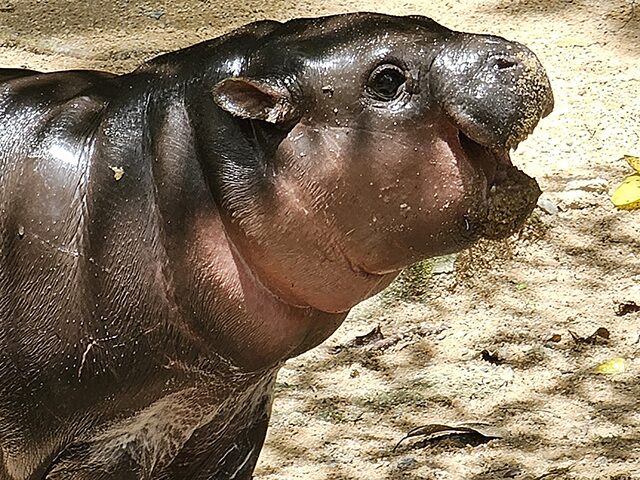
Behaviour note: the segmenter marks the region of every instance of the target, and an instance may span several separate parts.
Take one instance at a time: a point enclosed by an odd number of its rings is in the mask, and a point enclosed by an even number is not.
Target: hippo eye
[[[398,67],[391,65],[383,65],[375,69],[371,74],[367,86],[367,90],[374,98],[385,101],[390,101],[397,97],[401,87],[405,84],[406,80],[405,73]]]

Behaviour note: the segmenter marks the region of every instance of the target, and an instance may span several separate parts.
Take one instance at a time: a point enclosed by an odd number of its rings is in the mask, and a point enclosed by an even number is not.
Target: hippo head
[[[241,157],[227,158],[221,170],[220,193],[230,238],[253,273],[268,290],[288,304],[341,313],[386,286],[402,268],[424,258],[460,251],[480,238],[503,238],[514,232],[532,211],[540,192],[536,182],[513,166],[508,153],[530,134],[540,119],[552,110],[553,98],[547,76],[535,55],[524,46],[498,37],[453,32],[424,17],[392,17],[370,13],[291,21],[265,35],[246,61],[214,86],[214,102],[242,126],[246,144]]]

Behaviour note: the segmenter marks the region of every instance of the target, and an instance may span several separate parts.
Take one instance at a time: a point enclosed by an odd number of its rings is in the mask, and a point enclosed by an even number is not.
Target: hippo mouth
[[[465,227],[476,235],[489,239],[503,239],[514,233],[524,222],[533,210],[541,193],[538,183],[512,164],[510,156],[509,148],[486,147],[473,140],[459,129],[458,134],[459,144],[465,155],[475,167],[480,169],[486,178],[486,192],[482,192],[485,199],[484,208],[476,205],[468,218],[465,218]]]

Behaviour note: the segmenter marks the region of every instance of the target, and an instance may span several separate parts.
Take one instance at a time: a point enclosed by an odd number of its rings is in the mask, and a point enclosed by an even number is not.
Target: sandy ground
[[[619,312],[620,305],[640,304],[640,212],[618,212],[609,203],[609,193],[630,170],[620,158],[625,154],[640,154],[640,4],[627,0],[357,1],[232,1],[224,5],[210,0],[189,0],[184,2],[123,0],[0,0],[0,65],[41,69],[100,68],[123,73],[154,55],[212,37],[254,19],[308,16],[359,10],[428,15],[454,29],[498,34],[528,44],[548,68],[556,98],[556,110],[514,154],[514,161],[539,179],[546,200],[521,234],[499,244],[485,244],[456,258],[454,272],[443,262],[439,273],[416,285],[397,285],[395,291],[417,293],[410,302],[389,293],[360,306],[326,344],[288,363],[279,377],[271,429],[255,476],[260,480],[293,479],[317,480],[362,479],[538,479],[640,479],[640,312]],[[491,440],[472,434],[430,440],[423,436],[407,440],[394,452],[394,446],[411,428],[434,423],[455,424],[484,421],[483,433],[500,437]],[[594,367],[616,356],[625,359],[626,372],[615,375],[596,375]],[[386,340],[357,348],[344,345],[379,325]],[[591,342],[574,340],[570,332],[585,339],[603,326],[611,335]]]

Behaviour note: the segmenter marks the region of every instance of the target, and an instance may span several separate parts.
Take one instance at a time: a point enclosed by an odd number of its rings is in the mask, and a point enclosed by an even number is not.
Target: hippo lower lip
[[[518,229],[530,214],[535,206],[541,191],[535,179],[527,175],[512,164],[508,148],[489,148],[476,142],[460,131],[458,135],[462,149],[470,160],[480,167],[486,178],[486,201],[485,208],[476,213],[476,219],[469,224],[465,218],[465,229],[488,239],[504,239]]]

